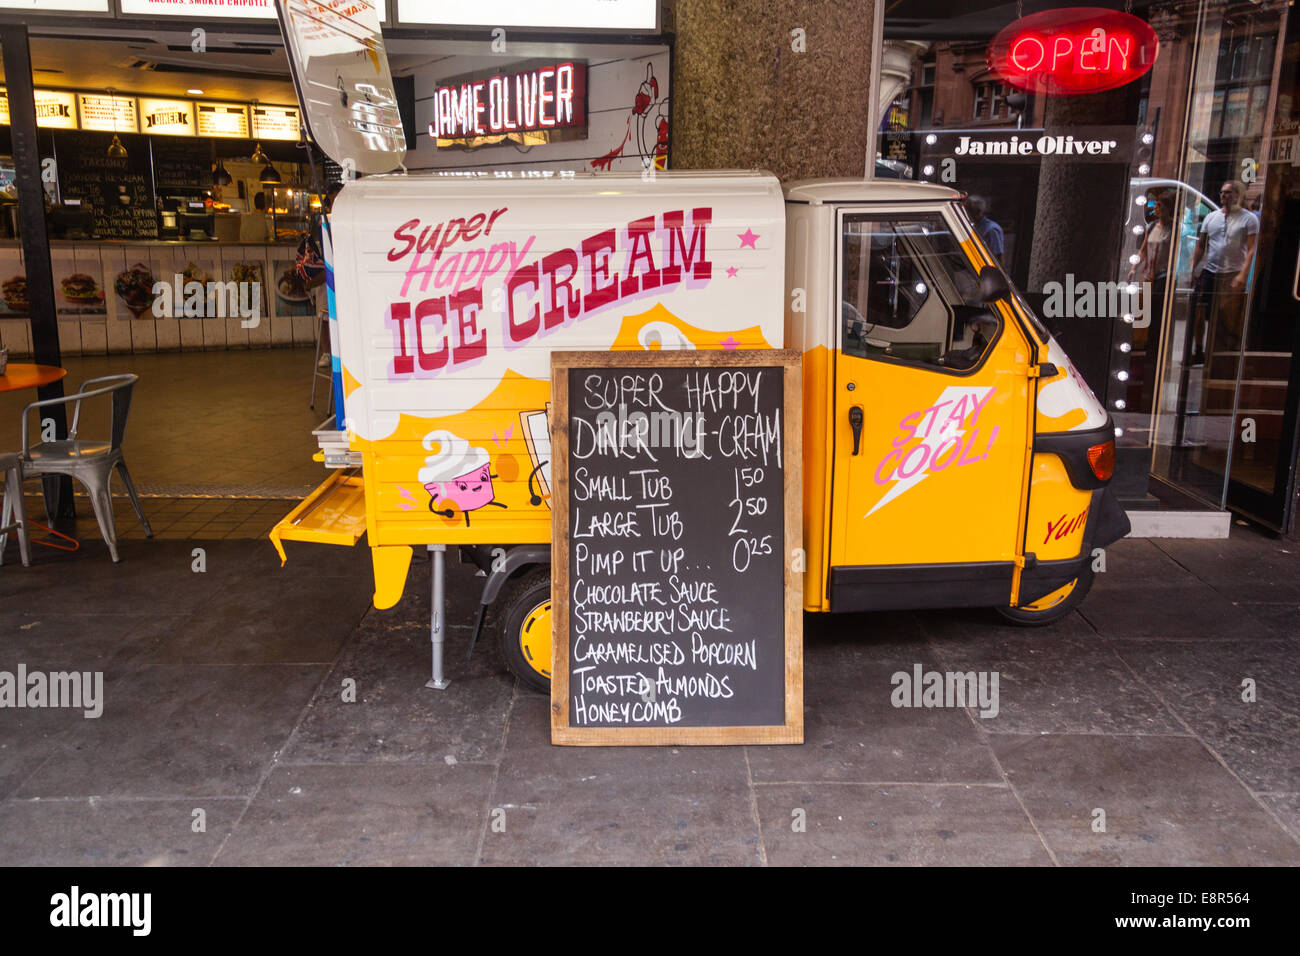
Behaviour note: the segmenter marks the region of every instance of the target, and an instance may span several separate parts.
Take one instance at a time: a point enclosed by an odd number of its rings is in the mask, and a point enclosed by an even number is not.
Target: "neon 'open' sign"
[[[1076,7],[1046,11],[1016,20],[997,34],[987,52],[989,68],[1005,83],[1025,91],[1053,95],[1079,95],[1113,89],[1136,80],[1153,68],[1160,44],[1149,24],[1132,14],[1098,8]]]

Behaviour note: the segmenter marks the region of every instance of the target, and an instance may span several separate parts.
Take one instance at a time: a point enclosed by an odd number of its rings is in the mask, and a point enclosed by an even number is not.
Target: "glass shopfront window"
[[[1285,0],[1117,4],[1081,12],[1063,5],[974,3],[953,14],[934,15],[921,0],[902,0],[889,6],[884,23],[886,63],[910,57],[911,70],[894,69],[882,86],[891,121],[881,125],[878,153],[906,175],[963,189],[975,227],[1110,411],[1117,424],[1116,491],[1129,507],[1237,508],[1278,527],[1289,510],[1285,474],[1295,460],[1296,396],[1300,391],[1292,363],[1296,323],[1270,318],[1283,305],[1281,288],[1261,298],[1262,284],[1294,268],[1293,226],[1282,213],[1295,188],[1292,162],[1267,159],[1294,130],[1295,15]],[[1079,31],[1074,76],[1012,80],[994,45],[1016,35],[1017,17],[1095,17],[1112,24],[1128,10],[1150,37],[1155,62],[1134,69],[1121,42],[1099,49]],[[1111,50],[1105,65],[1118,75],[1100,80],[1100,49]],[[1082,75],[1098,92],[1063,89]],[[1251,488],[1274,503],[1247,502]],[[1028,41],[1017,53],[1027,62],[1035,47]],[[1045,73],[1055,59],[1029,64]]]

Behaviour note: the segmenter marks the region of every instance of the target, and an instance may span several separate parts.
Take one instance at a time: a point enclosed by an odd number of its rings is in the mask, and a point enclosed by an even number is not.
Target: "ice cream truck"
[[[322,429],[324,460],[337,470],[272,531],[272,541],[300,540],[369,545],[376,608],[389,608],[402,597],[415,549],[432,551],[433,686],[443,687],[443,565],[449,550],[482,569],[476,639],[488,619],[499,630],[506,661],[523,682],[544,690],[550,678],[551,428],[550,356],[554,350],[795,349],[802,353],[804,610],[817,613],[940,607],[995,607],[1014,623],[1047,625],[1080,604],[1092,580],[1095,551],[1128,533],[1128,521],[1108,487],[1114,463],[1114,424],[1076,369],[976,236],[954,189],[905,181],[825,179],[786,184],[760,171],[448,176],[395,172],[405,151],[377,22],[362,2],[347,19],[320,0],[280,0],[281,18],[308,127],[325,152],[357,176],[337,196],[328,228],[332,349],[343,400],[337,429]]]

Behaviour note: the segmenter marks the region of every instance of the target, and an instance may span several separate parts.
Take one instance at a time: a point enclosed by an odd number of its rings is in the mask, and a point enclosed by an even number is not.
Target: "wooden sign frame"
[[[791,570],[794,556],[802,546],[802,356],[797,350],[680,350],[553,352],[551,365],[552,591],[551,743],[582,746],[802,744],[803,740],[802,573]],[[570,622],[568,603],[570,539],[569,482],[569,372],[573,369],[648,369],[685,367],[707,369],[737,367],[780,367],[783,381],[784,611],[785,656],[784,677],[784,724],[763,726],[620,727],[572,727],[569,722],[569,668]]]

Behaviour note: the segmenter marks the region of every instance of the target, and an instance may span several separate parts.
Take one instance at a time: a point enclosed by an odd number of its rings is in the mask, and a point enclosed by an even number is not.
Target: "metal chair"
[[[31,566],[30,543],[22,486],[23,475],[22,460],[18,454],[0,455],[0,473],[4,474],[3,506],[0,510],[0,565],[2,565],[9,532],[16,530],[21,561],[24,567]]]
[[[79,481],[87,490],[102,534],[114,562],[119,561],[114,523],[110,485],[112,472],[116,468],[146,535],[152,537],[152,530],[144,514],[121,451],[134,384],[139,380],[137,375],[128,373],[92,379],[83,383],[77,392],[63,397],[30,403],[23,409],[21,466],[23,479],[53,475],[67,475]],[[67,439],[29,445],[28,413],[34,409],[69,403],[76,403]],[[106,442],[77,440],[77,435],[82,402],[88,399],[112,394],[112,423],[110,440]]]

